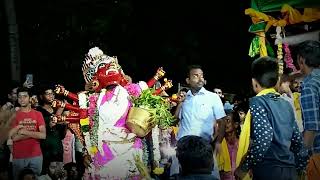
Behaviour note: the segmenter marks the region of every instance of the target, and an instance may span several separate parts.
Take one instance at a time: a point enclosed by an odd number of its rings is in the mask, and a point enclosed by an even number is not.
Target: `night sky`
[[[246,92],[250,89],[250,77],[249,73],[251,60],[247,55],[252,35],[247,32],[250,22],[250,18],[244,15],[244,9],[249,7],[249,0],[246,4],[239,1],[223,1],[217,4],[212,1],[192,1],[188,2],[164,1],[154,1],[150,2],[129,0],[108,1],[104,0],[57,0],[53,1],[39,0],[28,1],[16,0],[16,9],[19,32],[21,56],[22,76],[28,73],[33,73],[36,82],[55,82],[64,84],[69,90],[83,90],[84,82],[81,72],[81,65],[85,54],[91,47],[98,46],[108,55],[117,56],[126,74],[132,76],[134,81],[147,80],[152,77],[158,67],[163,66],[167,73],[167,77],[176,83],[180,82],[184,83],[186,66],[190,64],[201,64],[204,68],[205,76],[208,82],[207,89],[211,90],[217,85],[223,88],[225,92],[237,93],[241,91]],[[1,43],[3,55],[1,65],[6,70],[2,72],[2,83],[9,83],[9,47],[7,37],[5,14],[1,14]]]

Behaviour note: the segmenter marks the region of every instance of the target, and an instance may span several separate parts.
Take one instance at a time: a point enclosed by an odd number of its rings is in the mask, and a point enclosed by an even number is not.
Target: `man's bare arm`
[[[24,135],[17,134],[13,135],[11,139],[13,140],[11,141],[18,141],[26,139],[30,138],[29,137],[25,135]]]
[[[221,143],[225,135],[225,128],[226,124],[224,118],[219,119],[217,120],[218,126],[218,132],[217,141],[215,142],[220,143]]]
[[[37,139],[46,139],[46,129],[44,125],[40,126],[39,127],[39,132],[30,131],[23,129],[21,129],[18,133],[18,134]]]
[[[174,116],[179,122],[180,118],[179,120],[179,115],[182,105],[182,103],[179,103],[176,108],[174,115]]]
[[[306,130],[303,135],[304,135],[304,142],[305,146],[307,149],[311,149],[313,146],[313,144],[316,134],[314,131],[310,131]]]

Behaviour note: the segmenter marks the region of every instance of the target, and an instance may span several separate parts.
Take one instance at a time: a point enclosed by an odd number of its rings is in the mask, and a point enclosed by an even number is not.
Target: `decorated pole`
[[[65,95],[63,96],[67,97],[76,102],[78,102],[79,98],[78,100],[78,95],[70,92],[63,87],[65,86],[60,85],[56,85],[55,93],[61,95]]]
[[[167,80],[167,78],[164,79],[164,84],[159,88],[155,90],[154,95],[158,95],[162,93],[164,91],[172,87],[173,86],[172,81],[173,80]]]
[[[55,108],[61,108],[59,107],[64,108],[67,110],[70,110],[75,112],[79,112],[80,110],[79,106],[72,105],[68,103],[63,102],[60,100],[53,100],[52,103],[52,107]]]
[[[165,75],[165,72],[161,66],[157,71],[153,78],[148,81],[147,84],[149,88],[153,87],[155,83]]]

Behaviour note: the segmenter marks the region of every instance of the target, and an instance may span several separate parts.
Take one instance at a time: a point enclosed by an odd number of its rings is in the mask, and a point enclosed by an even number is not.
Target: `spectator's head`
[[[77,165],[75,163],[71,162],[72,163],[68,163],[64,165],[64,169],[66,170],[67,174],[67,180],[76,180],[80,179],[79,174],[77,169]]]
[[[301,84],[303,80],[304,77],[302,73],[300,72],[296,72],[298,73],[294,73],[290,74],[290,88],[292,92],[300,92],[301,90]]]
[[[241,94],[236,94],[233,99],[233,103],[236,107],[239,103],[240,104],[246,101],[245,95]]]
[[[203,72],[201,66],[197,65],[192,65],[188,67],[188,73],[187,75],[186,82],[189,86],[191,90],[196,92],[200,90],[205,84],[205,81]]]
[[[185,88],[181,88],[178,93],[178,98],[184,99],[185,98],[187,93],[189,89],[184,87]]]
[[[36,176],[34,172],[30,169],[23,169],[19,174],[18,179],[21,180],[35,180],[36,178]]]
[[[213,92],[219,96],[223,104],[227,103],[226,102],[226,99],[222,90],[221,87],[217,86],[213,89]]]
[[[230,111],[232,112],[228,113],[226,117],[225,116],[226,127],[225,131],[227,135],[228,134],[235,132],[237,137],[239,137],[241,131],[240,124],[240,118],[239,114],[235,111]]]
[[[184,87],[180,89],[179,92],[180,93],[186,94],[189,90],[189,88],[185,87]]]
[[[268,88],[272,88],[276,86],[279,78],[278,65],[275,58],[267,57],[261,57],[257,59],[252,63],[251,72],[252,70],[252,82],[253,90],[257,93],[258,93],[262,90]]]
[[[242,102],[238,104],[234,107],[234,111],[238,113],[240,118],[240,124],[243,124],[246,116],[246,112],[247,113],[249,109],[249,105],[248,102]]]
[[[315,68],[319,68],[320,66],[320,42],[318,41],[307,40],[299,44],[297,48],[297,54],[298,64],[302,73],[306,75],[311,73],[312,69]]]
[[[224,93],[223,95],[222,89],[218,88],[214,88],[213,92],[217,94],[220,98],[224,98]]]
[[[183,175],[194,173],[204,173],[211,174],[211,172],[213,168],[214,163],[213,158],[213,150],[211,145],[204,138],[196,136],[185,136],[180,139],[177,144],[177,157],[180,163]]]
[[[40,87],[39,94],[40,99],[40,103],[41,105],[48,104],[52,104],[50,103],[54,100],[55,96],[54,91],[54,87],[50,85],[42,85],[42,87]]]
[[[39,106],[39,103],[38,96],[34,94],[33,96],[32,94],[31,100],[31,104],[32,108],[36,108],[35,109]]]
[[[18,103],[19,103],[21,107],[28,107],[30,106],[31,108],[31,99],[32,93],[31,95],[30,89],[29,89],[25,87],[20,87],[20,89],[19,87],[17,91],[18,99]]]
[[[290,75],[284,74],[282,76],[281,74],[280,80],[279,87],[278,89],[279,93],[283,94],[285,93],[289,93],[291,92],[290,85],[291,84],[289,76]]]
[[[63,167],[63,162],[59,162],[55,160],[52,160],[49,164],[49,166],[47,168],[47,172],[48,176],[52,178],[53,179],[59,179],[64,178],[66,174]],[[54,159],[53,157],[52,159]]]
[[[18,98],[17,95],[17,90],[19,86],[18,83],[13,82],[9,87],[8,90],[8,99],[11,103],[15,104],[16,103]]]

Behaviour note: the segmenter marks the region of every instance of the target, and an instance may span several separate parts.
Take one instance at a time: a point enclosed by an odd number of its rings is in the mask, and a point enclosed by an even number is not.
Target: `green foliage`
[[[175,117],[171,114],[170,109],[170,103],[160,96],[152,94],[154,93],[154,89],[151,88],[144,90],[140,96],[138,97],[132,97],[133,99],[133,103],[135,107],[139,107],[145,109],[151,114],[151,119],[155,122],[152,122],[156,124],[161,128],[165,128],[171,126],[175,121]]]

